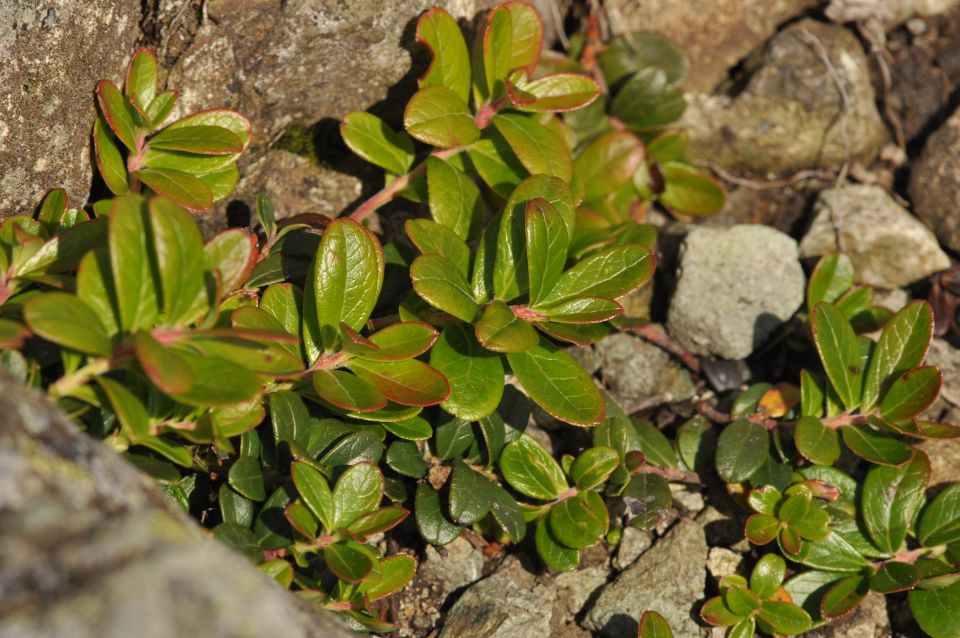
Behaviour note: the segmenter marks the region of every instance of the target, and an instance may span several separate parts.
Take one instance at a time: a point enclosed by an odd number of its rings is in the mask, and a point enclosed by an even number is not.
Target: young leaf
[[[499,356],[481,347],[470,328],[464,324],[454,323],[445,328],[430,353],[430,364],[448,379],[450,386],[450,396],[440,404],[445,411],[465,421],[475,421],[488,416],[495,411],[503,392],[503,365]]]
[[[444,160],[432,156],[427,159],[427,186],[429,194],[429,205],[430,213],[434,221],[451,229],[460,238],[466,240],[476,235],[483,220],[484,210],[483,200],[476,184],[460,170]]]
[[[531,398],[547,412],[556,418],[575,425],[592,426],[601,422],[605,412],[603,400],[593,381],[571,356],[545,339],[541,339],[539,344],[526,351],[507,354],[510,366],[521,385]]]
[[[773,596],[781,586],[786,575],[786,563],[779,555],[770,553],[765,555],[759,560],[751,573],[749,586],[751,590],[764,600]]]
[[[152,190],[158,194],[167,197],[186,209],[195,212],[207,212],[212,209],[213,195],[210,187],[198,178],[189,174],[167,169],[143,168],[136,172],[137,177]]]
[[[404,112],[404,127],[411,136],[418,140],[431,145],[443,148],[450,148],[469,145],[479,138],[480,130],[469,112],[466,103],[451,90],[442,86],[430,86],[419,91],[410,99]]]
[[[215,126],[227,129],[239,137],[245,148],[249,141],[250,135],[250,123],[243,115],[228,109],[216,108],[199,112],[180,119],[168,126],[166,130],[198,126]]]
[[[638,638],[674,638],[671,628],[663,616],[656,612],[648,610],[643,613],[639,623]]]
[[[917,452],[911,461],[899,467],[876,467],[870,470],[864,482],[862,501],[862,514],[866,529],[877,548],[889,553],[895,553],[900,550],[919,508],[922,503],[930,472],[929,462],[925,454]]]
[[[147,331],[141,331],[136,333],[134,340],[134,348],[141,367],[150,380],[163,392],[170,395],[176,395],[189,392],[195,384],[190,368],[177,351],[163,345]]]
[[[508,353],[523,352],[535,346],[540,340],[538,335],[530,323],[518,317],[506,304],[499,300],[493,300],[485,306],[479,319],[476,324],[476,338],[487,349],[497,352]]]
[[[916,368],[908,371],[896,378],[891,386],[883,395],[880,406],[880,413],[884,418],[894,422],[906,421],[920,414],[930,406],[938,396],[942,381],[941,373],[938,368],[932,366]]]
[[[837,430],[824,426],[819,417],[805,416],[798,420],[794,434],[794,439],[798,452],[813,463],[828,466],[833,465],[840,456],[841,450]]]
[[[380,409],[386,406],[387,400],[383,393],[370,382],[343,370],[331,370],[319,369],[314,372],[312,376],[313,387],[319,397],[328,402],[344,410],[355,412],[367,412]]]
[[[561,275],[557,283],[541,302],[540,306],[554,305],[580,297],[597,297],[609,299],[617,299],[635,290],[648,281],[654,271],[656,258],[648,248],[638,245],[613,246],[601,251],[581,261]]]
[[[440,7],[436,7],[421,15],[417,22],[416,39],[430,50],[432,57],[431,65],[419,80],[420,89],[432,86],[443,86],[451,90],[465,103],[469,100],[471,80],[471,68],[470,59],[466,43],[458,25],[446,10]]]
[[[437,255],[449,260],[463,277],[468,277],[471,258],[470,250],[465,241],[458,236],[451,228],[431,220],[423,219],[408,219],[404,226],[408,236],[421,253]]]
[[[220,276],[221,287],[224,292],[230,292],[242,286],[250,276],[258,257],[256,236],[246,230],[238,228],[233,228],[219,233],[207,242],[203,249],[204,265],[206,270],[219,272]]]
[[[229,469],[228,480],[232,488],[242,495],[254,501],[263,501],[266,497],[263,478],[259,461],[253,457],[240,456]]]
[[[155,198],[149,202],[149,213],[153,237],[153,246],[156,257],[163,297],[163,311],[166,322],[170,325],[179,325],[193,321],[206,312],[206,291],[204,285],[204,258],[202,237],[195,222],[189,213],[165,199]]]
[[[913,302],[904,307],[893,316],[884,327],[869,365],[864,382],[863,397],[863,406],[865,410],[875,406],[880,399],[881,391],[891,378],[919,365],[923,360],[930,343],[933,331],[933,315],[930,306],[924,302]]]
[[[376,332],[369,337],[369,341],[379,348],[375,352],[369,353],[363,357],[381,361],[396,361],[415,358],[429,350],[438,337],[438,333],[433,327],[421,322],[398,322]]]
[[[403,175],[409,171],[414,161],[414,145],[409,136],[397,133],[378,117],[370,113],[354,111],[347,114],[340,126],[341,136],[348,147],[360,157],[397,175]]]
[[[149,222],[144,199],[137,196],[126,196],[114,200],[109,219],[109,251],[121,327],[129,331],[152,328],[158,316],[159,282],[155,281],[149,258],[151,247],[147,244]]]
[[[766,624],[778,634],[791,635],[801,634],[809,629],[812,623],[810,616],[801,608],[789,602],[774,600],[763,601],[757,617],[759,621]]]
[[[416,571],[417,565],[416,559],[406,554],[399,554],[381,561],[377,572],[364,580],[357,589],[357,593],[364,594],[368,601],[375,601],[398,592],[411,581]]]
[[[356,359],[349,363],[351,370],[378,389],[388,399],[401,405],[416,406],[434,405],[448,398],[450,390],[448,382],[438,371],[421,361],[414,359],[392,362],[384,362]]]
[[[136,153],[138,149],[138,135],[137,128],[129,109],[126,100],[117,87],[110,80],[99,80],[95,90],[99,106],[106,121],[113,132],[129,151]]]
[[[510,71],[512,40],[512,21],[511,12],[505,6],[498,6],[488,12],[478,33],[472,54],[472,71],[475,103],[479,105],[485,101],[495,98],[502,92],[504,80]]]
[[[620,456],[613,448],[604,446],[590,447],[576,458],[570,470],[570,476],[581,492],[591,490],[605,481],[620,464]]]
[[[352,541],[330,544],[323,549],[323,558],[329,569],[339,578],[353,584],[360,584],[373,569],[375,560],[371,550],[360,544]]]
[[[25,321],[34,333],[56,344],[87,354],[109,357],[112,352],[111,340],[106,330],[95,312],[89,306],[76,296],[58,292],[50,292],[37,295],[24,304],[23,313]]]
[[[107,132],[107,126],[101,117],[97,117],[94,123],[94,147],[98,169],[108,188],[114,195],[121,195],[127,193],[129,189],[127,170],[120,152]]]
[[[820,303],[815,308],[812,318],[812,327],[815,345],[830,381],[847,410],[853,409],[859,405],[863,377],[859,342],[848,320],[835,307],[825,303]]]
[[[585,74],[571,73],[558,73],[532,80],[522,73],[514,76],[506,82],[506,89],[515,107],[522,111],[537,112],[563,112],[576,110],[585,107],[594,101],[600,93],[599,87],[594,80]]]
[[[168,117],[176,103],[178,96],[177,91],[166,91],[156,95],[149,105],[145,107],[147,117],[154,128],[162,124]]]
[[[585,187],[584,198],[586,202],[602,199],[630,181],[644,160],[643,146],[639,138],[629,131],[613,131],[602,135],[587,144],[579,154],[574,162],[574,172]]]
[[[414,290],[426,301],[436,308],[464,321],[472,322],[477,314],[478,308],[469,285],[464,277],[458,271],[456,266],[447,259],[438,255],[422,255],[415,259],[410,268],[410,274]]]
[[[149,106],[156,96],[158,84],[158,71],[156,57],[149,49],[142,47],[134,53],[128,67],[123,92],[143,110]]]
[[[722,210],[726,201],[726,193],[722,185],[716,180],[682,163],[669,162],[660,166],[666,186],[659,196],[659,201],[672,210],[696,217],[709,216]]]
[[[558,571],[573,571],[579,564],[579,551],[561,544],[552,534],[548,520],[549,517],[542,517],[535,525],[535,545],[538,554],[547,566]]]
[[[531,74],[539,61],[544,38],[544,29],[542,21],[538,13],[530,4],[517,0],[511,0],[499,6],[506,8],[510,13],[510,57],[507,66],[508,71],[522,69]]]
[[[546,199],[536,198],[527,203],[525,211],[525,230],[530,304],[535,305],[552,291],[560,278],[567,256],[567,250],[570,240],[563,220],[553,206]]]
[[[808,312],[812,312],[816,305],[820,302],[834,303],[842,295],[854,286],[854,272],[852,262],[844,253],[834,253],[821,259],[816,266],[808,282],[806,294]]]
[[[494,116],[492,122],[496,128],[503,136],[523,165],[532,175],[543,174],[555,176],[568,183],[572,176],[572,162],[569,151],[564,143],[554,132],[530,118],[517,114],[503,114]]]
[[[548,518],[551,532],[554,538],[564,545],[576,549],[583,549],[595,545],[607,531],[609,524],[607,511],[601,496],[595,492],[587,491],[562,501],[551,508]]]
[[[566,480],[560,467],[550,454],[532,439],[524,435],[504,448],[499,461],[501,472],[505,480],[517,491],[529,497],[545,501],[555,500],[568,486]]]

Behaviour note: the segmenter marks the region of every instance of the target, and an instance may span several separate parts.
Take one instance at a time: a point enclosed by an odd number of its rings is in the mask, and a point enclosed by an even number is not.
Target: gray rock
[[[960,476],[960,439],[946,439],[942,440],[930,439],[921,442],[915,446],[926,453],[930,461],[931,468],[929,486],[933,487],[948,483],[956,482]],[[957,425],[957,420],[952,422]]]
[[[949,258],[940,248],[933,234],[880,187],[867,185],[851,185],[822,191],[815,205],[815,216],[809,229],[800,243],[800,254],[803,258],[823,255],[840,250],[851,258],[859,282],[888,289],[905,286],[951,266]]]
[[[915,16],[928,16],[946,12],[957,4],[958,0],[831,0],[825,11],[828,18],[838,23],[872,20],[876,20],[889,29]]]
[[[722,547],[712,547],[709,551],[707,562],[707,568],[712,577],[719,581],[721,578],[738,573],[741,564],[743,560],[743,556],[738,553]]]
[[[816,0],[770,0],[762,3],[749,0],[702,0],[698,2],[678,2],[674,0],[647,0],[643,2],[628,0],[607,0],[604,4],[612,29],[618,33],[637,31],[654,31],[664,34],[681,45],[691,62],[686,85],[690,91],[710,91],[726,78],[729,70],[754,49],[761,45],[775,33],[780,24],[816,5]]]
[[[0,375],[0,503],[0,635],[33,638],[64,636],[88,638],[195,636],[272,636],[346,638],[352,635],[327,614],[283,590],[241,557],[210,537],[185,516],[155,484],[111,450],[79,430],[40,395]]]
[[[765,341],[779,325],[790,318],[803,302],[805,278],[797,256],[796,242],[787,235],[768,227],[757,225],[737,225],[727,229],[693,228],[682,243],[677,286],[669,309],[667,326],[671,335],[691,351],[698,354],[713,354],[728,359],[743,359]]]
[[[942,244],[954,251],[960,251],[960,216],[956,215],[960,203],[960,108],[927,139],[925,146],[910,172],[909,194],[916,214],[936,235]]]
[[[802,20],[781,31],[770,42],[758,62],[747,66],[757,68],[737,96],[700,94],[690,96],[682,125],[691,136],[691,153],[697,157],[704,157],[724,167],[766,173],[780,173],[807,168],[835,166],[849,160],[868,159],[886,142],[888,134],[876,107],[867,58],[855,36],[841,26]]]
[[[579,613],[592,595],[607,582],[608,571],[600,567],[588,567],[570,572],[559,573],[554,580],[555,587],[568,615],[572,617]]]
[[[66,189],[74,205],[86,203],[91,182],[90,136],[96,112],[92,91],[100,78],[120,80],[138,34],[141,4],[139,0],[7,0],[0,3],[0,217],[8,214],[31,213],[46,190],[58,187]]]
[[[805,634],[805,638],[873,638],[892,635],[887,611],[886,600],[884,596],[875,592],[870,592],[863,601],[848,617]]]
[[[960,406],[960,351],[941,338],[934,338],[928,350],[925,364],[936,366],[941,369],[943,381],[940,392],[941,397],[955,406]]]
[[[687,369],[680,364],[662,349],[638,337],[625,333],[618,333],[609,336],[594,346],[600,362],[600,368],[605,385],[612,398],[628,414],[650,405],[686,400],[694,395],[695,387]]]
[[[469,542],[461,536],[449,544],[443,547],[444,554],[440,553],[434,546],[428,545],[426,551],[426,558],[419,568],[417,577],[434,581],[440,585],[445,596],[460,588],[477,581],[481,578],[484,561],[483,554]]]
[[[523,570],[518,561],[510,560],[498,572],[467,589],[446,615],[440,638],[457,638],[467,636],[474,638],[539,638],[550,635],[551,625],[551,608],[556,598],[555,588],[533,587],[533,576]]]
[[[613,637],[636,635],[638,619],[645,610],[654,609],[664,616],[677,636],[695,636],[699,634],[699,626],[692,619],[692,612],[704,594],[705,570],[707,547],[703,530],[698,523],[682,518],[665,536],[611,583],[604,587],[595,603],[586,615],[583,624],[588,629]]]
[[[628,567],[653,545],[652,533],[627,526],[623,530],[622,536],[617,549],[617,554],[613,561],[614,567],[619,570],[623,570]]]
[[[412,26],[420,13],[438,4],[448,9],[455,17],[469,19],[486,4],[473,0],[359,0],[352,2],[329,0],[212,0],[205,3],[200,24],[189,47],[184,50],[170,74],[171,81],[183,91],[179,108],[184,112],[216,104],[238,109],[253,121],[254,145],[263,145],[275,139],[288,126],[295,123],[311,124],[325,118],[341,119],[350,110],[363,110],[386,97],[389,89],[405,78],[411,67]],[[402,90],[416,90],[411,77]],[[192,0],[180,0],[179,5],[190,4]]]

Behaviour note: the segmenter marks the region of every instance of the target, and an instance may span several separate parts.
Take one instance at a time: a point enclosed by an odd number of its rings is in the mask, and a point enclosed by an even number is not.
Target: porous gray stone
[[[699,636],[699,626],[692,619],[692,612],[703,596],[706,573],[707,547],[703,530],[698,523],[682,518],[666,535],[612,582],[603,588],[595,603],[586,614],[583,624],[587,629],[612,637],[637,635],[637,622],[643,612],[649,609],[656,610],[664,616],[677,636]]]
[[[797,310],[803,302],[805,278],[799,262],[796,242],[788,236],[769,227],[757,225],[738,225],[725,229],[697,227],[690,230],[681,247],[677,286],[669,307],[667,327],[671,335],[692,352],[699,354],[713,354],[726,359],[744,359]]]
[[[65,188],[75,206],[86,203],[91,183],[90,136],[96,112],[93,92],[96,82],[102,78],[120,81],[138,35],[141,6],[140,0],[7,0],[0,3],[0,217],[11,214],[31,213],[45,191],[59,187]]]
[[[841,250],[851,258],[858,282],[883,288],[896,288],[907,285],[950,267],[949,257],[941,250],[933,233],[899,204],[882,188],[870,185],[850,185],[821,192],[815,205],[815,214],[812,224],[799,245],[801,258],[820,256]]]
[[[0,636],[95,638],[194,636],[226,637],[263,636],[346,638],[352,635],[329,615],[285,591],[246,560],[199,529],[154,482],[101,443],[80,431],[44,398],[0,374],[0,559]]]
[[[688,96],[688,106],[681,123],[691,137],[691,153],[728,168],[763,173],[784,173],[808,168],[837,166],[845,162],[871,158],[888,139],[888,134],[877,109],[867,59],[860,44],[852,33],[841,26],[821,23],[806,19],[793,24],[774,36],[759,59],[746,65],[747,69],[755,69],[741,92],[734,96],[699,94]]]
[[[617,404],[628,414],[655,403],[667,403],[686,400],[694,395],[695,387],[688,371],[664,350],[636,336],[625,333],[616,333],[604,339],[594,346],[600,364],[599,368],[608,392]]]
[[[870,592],[849,616],[803,635],[807,638],[876,638],[891,635],[891,631],[885,596],[876,592]]]
[[[915,213],[932,230],[943,245],[954,251],[960,251],[960,216],[956,213],[960,205],[960,108],[927,139],[925,146],[910,172],[909,193]]]

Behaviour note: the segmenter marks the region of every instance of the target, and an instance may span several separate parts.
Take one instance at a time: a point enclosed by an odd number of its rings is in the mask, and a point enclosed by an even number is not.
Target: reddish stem
[[[395,198],[414,181],[425,175],[426,171],[426,161],[423,161],[406,174],[398,177],[372,196],[357,208],[349,217],[353,220],[359,222]],[[457,147],[448,149],[438,149],[430,155],[439,159],[446,159],[462,151],[465,147]]]
[[[634,334],[674,355],[687,367],[696,374],[700,374],[701,368],[699,359],[667,335],[662,326],[652,323],[648,323],[644,325],[624,327],[620,329]]]

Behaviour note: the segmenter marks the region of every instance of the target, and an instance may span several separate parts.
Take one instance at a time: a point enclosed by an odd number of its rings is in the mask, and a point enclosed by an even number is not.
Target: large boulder
[[[726,79],[730,70],[746,56],[773,36],[781,24],[818,4],[816,0],[702,0],[695,2],[679,2],[675,0],[606,0],[604,4],[612,29],[617,33],[640,31],[652,31],[662,33],[682,46],[691,61],[686,87],[690,91],[709,92]]]
[[[737,95],[691,95],[682,122],[691,137],[691,151],[694,156],[708,158],[721,166],[761,173],[783,173],[807,168],[836,166],[848,161],[869,158],[888,140],[888,134],[877,109],[866,56],[857,38],[844,27],[807,20],[802,20],[781,31],[770,42],[761,56],[745,66],[755,69]]]
[[[213,539],[180,511],[174,502],[147,477],[113,451],[81,431],[41,395],[0,374],[0,635],[27,638],[57,637],[90,638],[197,636],[224,638],[239,636],[284,636],[288,638],[348,638],[352,635],[329,615],[280,588],[244,558]]]
[[[950,259],[940,248],[934,236],[922,223],[899,204],[881,187],[870,185],[852,185],[821,192],[815,205],[815,218],[800,244],[800,257],[814,257],[842,250],[851,258],[858,281],[865,284],[890,289],[907,285],[950,267]]]
[[[946,122],[929,137],[919,159],[915,162],[910,175],[909,192],[916,214],[936,235],[940,242],[953,251],[960,251],[960,216],[956,213],[960,205],[960,108],[948,118]]]
[[[805,280],[795,240],[780,231],[762,225],[739,225],[724,229],[694,227],[684,239],[680,252],[677,286],[669,307],[667,326],[670,334],[694,354],[713,354],[725,359],[744,359],[767,340],[779,326],[793,315],[803,302]]]
[[[64,187],[76,205],[86,202],[91,182],[90,135],[95,115],[93,88],[100,78],[109,78],[119,82],[138,35],[142,2],[138,0],[6,0],[0,3],[0,217],[11,214],[32,212],[45,191],[57,187]]]

